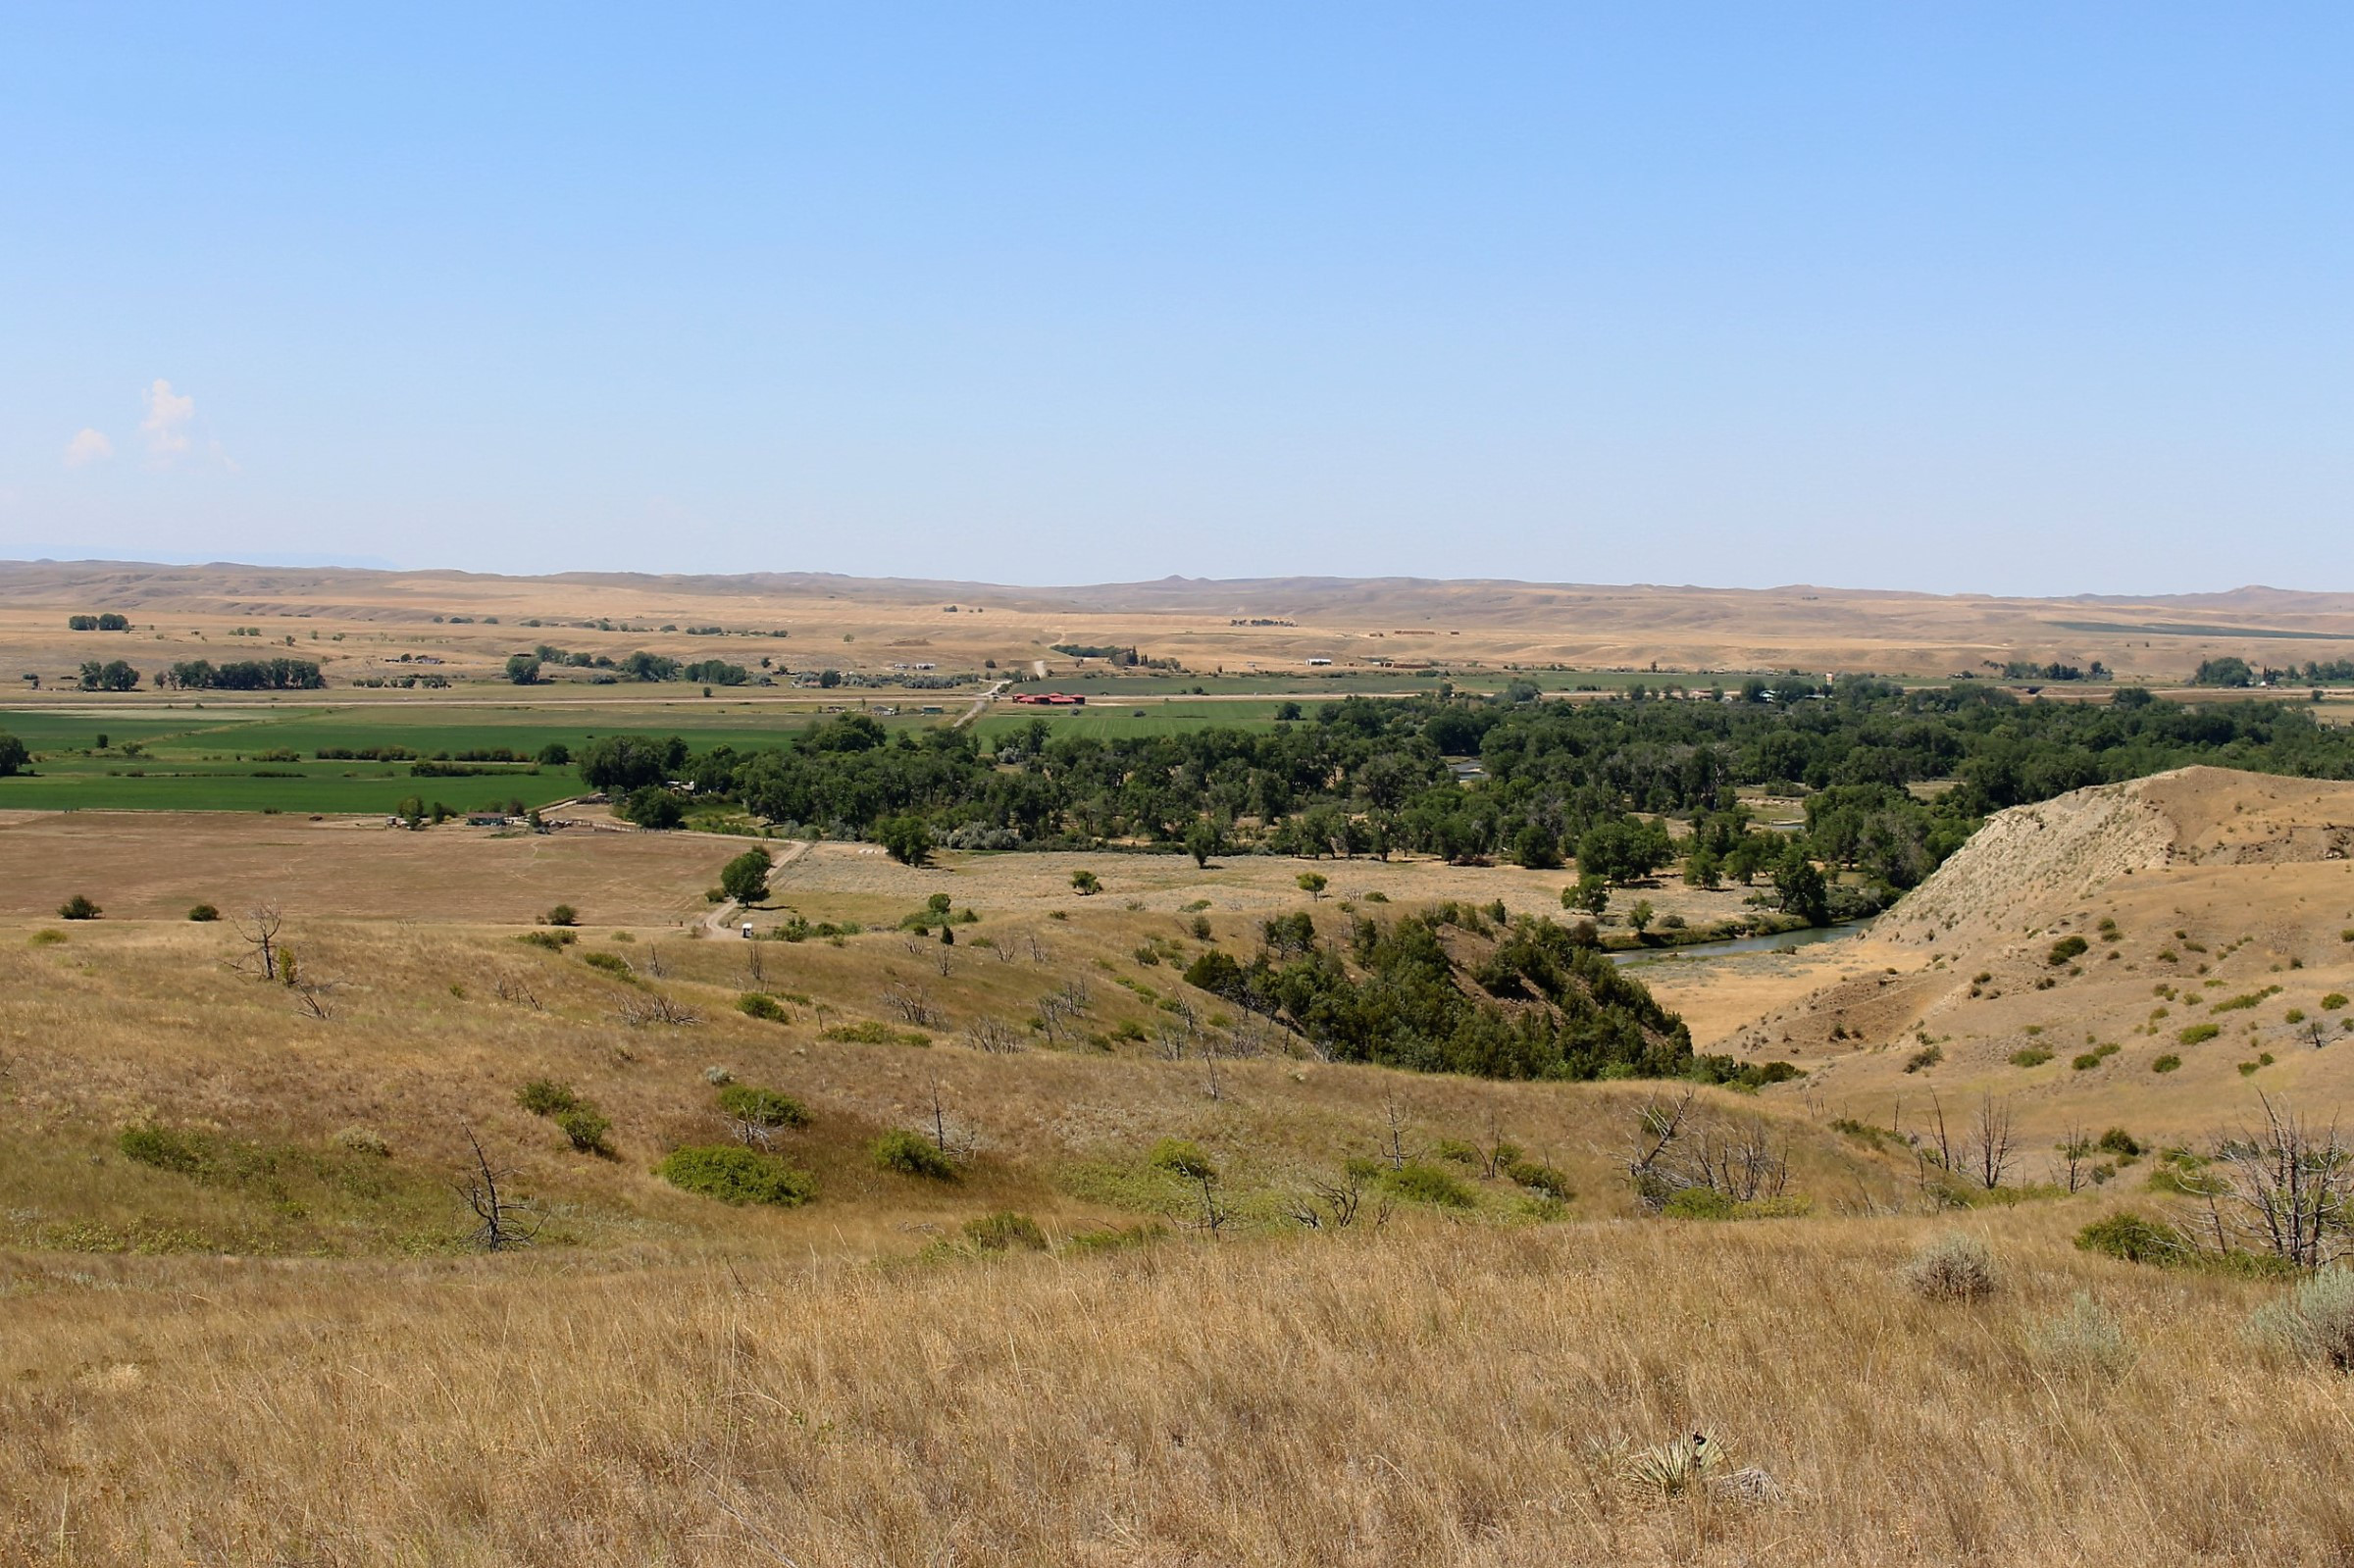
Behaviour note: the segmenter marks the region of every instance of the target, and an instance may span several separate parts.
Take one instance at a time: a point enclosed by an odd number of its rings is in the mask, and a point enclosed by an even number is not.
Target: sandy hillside
[[[2321,1113],[2354,1097],[2354,786],[2196,767],[2002,813],[1845,957],[1840,978],[1729,1035],[1728,1049],[1789,1058],[1815,1069],[1805,1091],[1831,1111],[1886,1121],[1909,1104],[2006,1095],[2038,1141],[2079,1123],[2174,1137],[2205,1134],[2254,1102],[2254,1090],[2284,1091]]]

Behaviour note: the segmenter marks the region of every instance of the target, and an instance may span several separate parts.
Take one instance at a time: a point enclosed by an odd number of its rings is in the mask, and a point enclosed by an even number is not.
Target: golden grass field
[[[2341,857],[2348,789],[2196,769],[2006,815],[1864,939],[1639,969],[1707,1044],[1796,1060],[1811,1076],[1756,1096],[1702,1090],[1695,1113],[1721,1129],[1761,1127],[1788,1157],[1803,1216],[1722,1224],[1649,1217],[1624,1167],[1656,1084],[1495,1083],[1326,1062],[1229,1017],[1177,973],[1199,951],[1248,952],[1267,912],[1311,907],[1289,860],[956,854],[920,873],[836,843],[793,852],[754,922],[854,920],[875,929],[838,940],[745,942],[705,929],[703,889],[740,841],[712,835],[518,834],[205,814],[20,816],[0,835],[0,1563],[2337,1563],[2354,1556],[2345,1376],[2279,1358],[2242,1330],[2282,1286],[2120,1263],[2068,1244],[2104,1214],[2186,1212],[2128,1160],[2104,1187],[1944,1209],[1904,1142],[1838,1131],[1834,1118],[1923,1135],[1932,1093],[1959,1122],[1989,1092],[2012,1105],[2022,1133],[2014,1184],[2046,1181],[2070,1127],[2201,1143],[2275,1089],[2325,1119],[2353,1084],[2354,1038],[2297,1052],[2286,1009],[2341,1021],[2325,996],[2354,987],[2354,865]],[[805,1208],[731,1207],[656,1177],[666,1151],[730,1136],[713,1110],[720,1077],[799,1096],[813,1120],[779,1145],[820,1188]],[[1561,873],[1338,863],[1318,917],[1451,898],[1555,910]],[[1292,1212],[1390,1141],[1460,1176],[1464,1207],[1372,1195],[1354,1226],[1305,1231]],[[486,1256],[463,1243],[470,1136],[543,1225],[531,1249]],[[1914,1250],[1958,1227],[1991,1248],[2000,1283],[1980,1301],[1926,1300],[1899,1277]],[[184,920],[198,898],[233,916],[266,899],[327,1017],[255,973],[236,923]],[[515,1096],[533,1079],[558,1079],[610,1118],[609,1158],[582,1152]],[[153,1122],[242,1152],[200,1176],[128,1157],[118,1135]],[[1642,1478],[1643,1451],[1699,1430],[1723,1444],[1725,1469],[1682,1491]],[[1505,1138],[1560,1173],[1571,1195],[1551,1200],[1440,1150]],[[938,1127],[960,1160],[948,1183],[877,1168],[873,1138]],[[1150,1152],[1168,1138],[1195,1142],[1218,1169],[1219,1229]],[[886,929],[937,890],[977,914],[952,946]],[[1046,1251],[982,1249],[966,1224],[1007,1210],[1034,1217]],[[2118,1338],[2095,1355],[2052,1326],[2096,1307]],[[526,941],[554,901],[583,915],[572,946]],[[1084,1009],[1051,1039],[1028,1020],[1076,986]],[[2121,1043],[2096,1071],[2069,1067],[2085,1034]],[[51,913],[77,889],[106,905],[90,923]],[[2172,1043],[2193,1013],[2225,1027],[2196,1047]],[[2056,1059],[2016,1068],[2011,1052],[2047,1038]],[[2089,938],[2073,965],[2046,956],[2065,934]],[[777,1000],[775,1020],[737,1009],[753,989]],[[984,1050],[990,1020],[1027,1049]],[[1906,1073],[1924,1033],[1943,1056]],[[657,995],[693,1021],[644,1018]]]

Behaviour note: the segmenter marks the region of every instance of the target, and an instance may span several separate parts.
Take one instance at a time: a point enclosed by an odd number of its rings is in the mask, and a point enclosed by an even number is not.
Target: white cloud
[[[194,397],[176,393],[167,379],[157,378],[146,394],[148,412],[140,427],[152,460],[168,463],[186,453],[191,446],[186,428],[193,418],[195,409]]]
[[[84,428],[74,436],[65,448],[63,459],[68,468],[79,468],[105,459],[113,455],[113,445],[108,436],[94,428]]]

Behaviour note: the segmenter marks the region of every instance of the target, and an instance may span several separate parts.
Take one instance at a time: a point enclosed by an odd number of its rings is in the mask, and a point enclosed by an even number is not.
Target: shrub
[[[197,923],[208,923],[217,922],[220,918],[220,913],[216,907],[208,903],[199,903],[192,906],[187,913],[187,920]]]
[[[817,1194],[816,1178],[774,1156],[734,1144],[728,1145],[689,1145],[676,1149],[657,1166],[655,1174],[682,1189],[737,1205],[755,1203],[792,1207],[811,1202]]]
[[[2093,1146],[2100,1151],[2130,1158],[2146,1152],[2146,1146],[2141,1144],[2128,1131],[2120,1127],[2112,1127],[2104,1132]]]
[[[820,1038],[836,1042],[878,1044],[898,1044],[921,1047],[931,1044],[929,1037],[919,1032],[896,1030],[878,1021],[869,1021],[834,1026],[823,1031]]]
[[[577,937],[571,931],[533,931],[521,934],[519,939],[524,942],[557,952],[576,941]]]
[[[589,1103],[582,1102],[555,1113],[554,1119],[559,1129],[563,1131],[576,1150],[610,1157],[612,1151],[606,1139],[611,1126],[610,1120]]]
[[[759,1127],[803,1129],[811,1125],[811,1115],[804,1103],[793,1096],[772,1089],[747,1086],[732,1085],[722,1088],[717,1098],[720,1109],[729,1116]]]
[[[1904,1282],[1915,1293],[1931,1300],[1970,1301],[1981,1299],[1995,1292],[1998,1281],[1991,1256],[1983,1242],[1960,1231],[1949,1231],[1921,1244],[1900,1273]]]
[[[574,907],[566,903],[560,903],[547,910],[541,918],[543,924],[557,928],[570,928],[578,925],[578,914]]]
[[[1191,1180],[1200,1181],[1213,1179],[1217,1173],[1214,1164],[1199,1145],[1187,1139],[1164,1138],[1157,1142],[1148,1155],[1148,1162],[1151,1167]]]
[[[592,967],[620,978],[635,978],[632,966],[618,954],[604,951],[591,951],[584,955],[584,962]]]
[[[2072,1060],[2071,1065],[2073,1070],[2081,1072],[2098,1068],[2104,1058],[2099,1053],[2086,1052],[2075,1055]]]
[[[2047,955],[2047,963],[2053,967],[2063,966],[2088,949],[2089,943],[2080,936],[2071,936],[2054,943]]]
[[[212,1165],[209,1143],[199,1136],[151,1124],[125,1129],[117,1138],[118,1150],[128,1159],[156,1168],[191,1176],[203,1173]]]
[[[518,1104],[529,1113],[538,1116],[554,1116],[578,1107],[582,1102],[571,1087],[553,1081],[543,1079],[528,1082],[517,1093]]]
[[[752,1018],[779,1023],[788,1021],[788,1014],[782,1005],[772,996],[758,992],[748,992],[741,995],[737,1004],[740,1011]]]
[[[2346,993],[2333,991],[2322,997],[2318,1005],[2325,1011],[2336,1011],[2344,1008],[2349,1004]]]
[[[2087,1292],[2075,1292],[2069,1310],[2038,1325],[2029,1336],[2029,1348],[2038,1359],[2080,1377],[2115,1380],[2129,1370],[2137,1356],[2116,1316],[2098,1304]]]
[[[2151,1069],[2154,1073],[2163,1074],[2174,1072],[2181,1066],[2181,1060],[2178,1055],[2172,1053],[2165,1053],[2154,1059],[2151,1064]]]
[[[61,918],[71,921],[96,920],[102,912],[100,907],[83,894],[77,893],[60,905],[58,913]]]
[[[1565,1174],[1551,1166],[1529,1160],[1513,1160],[1506,1166],[1506,1174],[1516,1184],[1559,1201],[1570,1201],[1576,1195]]]
[[[2138,1264],[2165,1264],[2182,1260],[2192,1253],[2188,1238],[2173,1225],[2125,1210],[2086,1225],[2074,1239],[2076,1248]]]
[[[2220,1027],[2211,1023],[2203,1023],[2186,1027],[2176,1033],[2177,1043],[2184,1045],[2195,1045],[2217,1037],[2222,1032]]]
[[[1410,1161],[1385,1174],[1384,1185],[1401,1197],[1447,1208],[1471,1208],[1477,1200],[1470,1189],[1458,1178],[1438,1167],[1417,1161]]]
[[[1711,1188],[1692,1187],[1681,1189],[1670,1196],[1661,1209],[1662,1214],[1670,1218],[1704,1220],[1729,1220],[1735,1216],[1739,1204],[1729,1195]]]
[[[885,1134],[874,1141],[870,1151],[875,1164],[882,1169],[913,1177],[951,1182],[957,1176],[953,1163],[937,1145],[920,1135],[903,1130],[896,1130]]]
[[[2034,1045],[2013,1052],[2009,1059],[2012,1065],[2022,1068],[2029,1068],[2041,1065],[2053,1059],[2055,1054],[2051,1049]]]
[[[1473,1145],[1460,1139],[1443,1138],[1433,1144],[1431,1152],[1436,1156],[1458,1164],[1475,1165],[1483,1162],[1482,1153]]]
[[[2354,1269],[2332,1268],[2306,1279],[2285,1297],[2261,1307],[2248,1321],[2247,1337],[2259,1346],[2295,1359],[2325,1362],[2340,1372],[2354,1371]]]
[[[983,1251],[1008,1251],[1018,1249],[1044,1251],[1048,1249],[1048,1241],[1037,1222],[1026,1213],[1005,1212],[968,1219],[963,1226],[964,1233],[977,1248]]]
[[[53,930],[44,929],[36,932],[28,938],[30,944],[38,946],[63,943],[68,939],[64,934]]]
[[[1942,1046],[1932,1044],[1911,1054],[1907,1059],[1904,1072],[1913,1073],[1937,1065],[1943,1060]]]
[[[331,1142],[337,1148],[346,1152],[386,1159],[390,1153],[389,1143],[379,1134],[364,1126],[354,1125],[342,1129],[333,1136]]]

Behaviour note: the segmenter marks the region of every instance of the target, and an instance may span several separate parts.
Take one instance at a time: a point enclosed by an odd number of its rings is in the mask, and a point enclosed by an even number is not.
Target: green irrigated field
[[[438,801],[454,810],[505,809],[518,799],[528,808],[570,797],[583,789],[576,771],[568,767],[513,767],[482,775],[448,778],[415,778],[407,764],[334,763],[167,763],[105,758],[44,760],[33,775],[0,780],[0,809],[64,810],[277,811],[291,814],[389,814],[404,799],[414,795],[429,806]]]
[[[1049,724],[1053,737],[1108,738],[1187,733],[1209,728],[1268,729],[1274,724],[1280,701],[1153,699],[1126,702],[1093,698],[1086,708],[1035,708],[998,704],[974,727],[985,737],[995,738],[1025,728],[1036,719]],[[1312,705],[1302,703],[1304,713],[1312,714]]]

